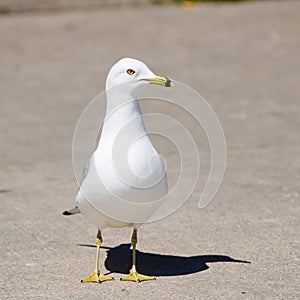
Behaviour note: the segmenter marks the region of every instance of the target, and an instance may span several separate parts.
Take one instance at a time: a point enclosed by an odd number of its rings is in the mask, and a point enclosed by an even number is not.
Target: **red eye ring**
[[[136,72],[132,69],[127,69],[127,71],[126,71],[128,75],[134,75]]]

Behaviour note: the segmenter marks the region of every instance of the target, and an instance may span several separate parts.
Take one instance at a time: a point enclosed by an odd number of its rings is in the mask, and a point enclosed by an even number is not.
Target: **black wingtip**
[[[64,211],[62,214],[68,216],[73,214],[68,211]]]

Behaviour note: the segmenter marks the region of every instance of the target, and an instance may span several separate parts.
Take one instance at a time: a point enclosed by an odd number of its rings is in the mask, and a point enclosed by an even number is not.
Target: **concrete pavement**
[[[259,1],[225,5],[200,5],[191,12],[176,6],[145,8],[120,8],[81,12],[10,15],[0,17],[0,106],[1,149],[0,164],[0,211],[1,299],[200,299],[296,299],[300,297],[299,288],[299,81],[300,70],[299,51],[300,1]],[[221,122],[226,136],[228,151],[227,168],[223,184],[213,202],[203,210],[197,208],[200,190],[181,209],[165,220],[142,227],[139,234],[138,261],[141,271],[158,276],[156,281],[137,284],[117,280],[128,270],[130,255],[128,245],[131,233],[129,229],[108,229],[103,232],[104,247],[101,253],[101,267],[112,273],[116,281],[100,284],[81,284],[80,280],[91,273],[94,264],[95,248],[79,244],[94,245],[96,229],[80,216],[67,218],[60,215],[64,209],[72,207],[77,188],[72,169],[71,146],[74,127],[82,111],[92,98],[103,89],[106,72],[116,60],[126,56],[139,58],[148,64],[153,70],[187,84],[197,90],[210,102]],[[203,145],[204,158],[209,149]],[[204,172],[208,168],[204,159]],[[188,123],[184,116],[179,116],[182,120]]]

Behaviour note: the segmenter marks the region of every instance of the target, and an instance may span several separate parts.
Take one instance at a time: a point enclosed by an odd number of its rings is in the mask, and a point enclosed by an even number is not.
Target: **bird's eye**
[[[128,75],[132,75],[136,73],[133,69],[127,69],[127,71],[126,71]]]

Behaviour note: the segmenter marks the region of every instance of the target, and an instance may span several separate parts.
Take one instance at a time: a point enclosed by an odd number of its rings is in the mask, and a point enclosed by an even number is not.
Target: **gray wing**
[[[88,158],[86,162],[82,173],[82,177],[80,183],[80,187],[83,182],[85,178],[86,178],[90,168],[90,165],[93,155],[92,156]]]
[[[92,156],[88,158],[85,164],[83,171],[81,180],[80,185],[81,187],[81,185],[86,177],[87,177],[89,171],[91,159],[92,159],[93,155]],[[75,206],[74,208],[67,210],[63,212],[63,215],[67,215],[67,216],[76,214],[80,213],[78,206]],[[79,188],[80,190],[80,187]]]

